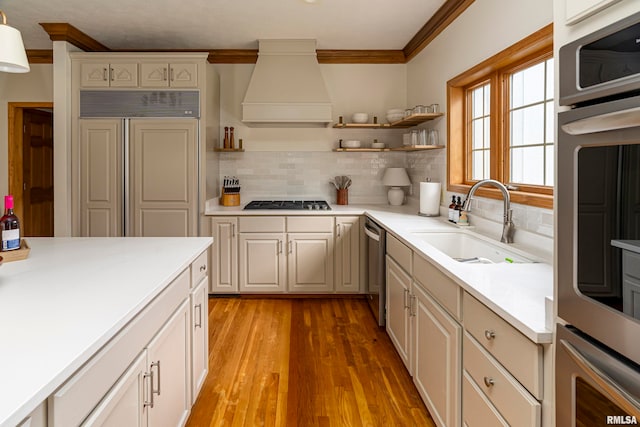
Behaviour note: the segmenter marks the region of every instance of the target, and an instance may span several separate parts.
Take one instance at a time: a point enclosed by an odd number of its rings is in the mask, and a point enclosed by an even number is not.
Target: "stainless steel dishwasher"
[[[383,228],[368,217],[366,217],[364,228],[365,233],[367,237],[367,248],[368,270],[367,287],[366,292],[368,302],[379,326],[384,326],[386,317],[385,311],[386,299],[386,271],[385,264],[386,242],[386,232]]]

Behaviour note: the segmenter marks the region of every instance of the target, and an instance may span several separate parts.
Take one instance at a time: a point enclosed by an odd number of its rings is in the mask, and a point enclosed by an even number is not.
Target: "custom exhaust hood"
[[[286,40],[274,39],[266,40],[259,40],[259,49],[258,58],[242,105],[243,113],[242,121],[249,126],[312,127],[325,126],[332,121],[332,107],[316,56],[316,41],[308,39],[292,39]]]

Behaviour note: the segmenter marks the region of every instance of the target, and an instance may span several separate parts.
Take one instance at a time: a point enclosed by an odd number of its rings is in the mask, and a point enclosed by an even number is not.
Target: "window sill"
[[[514,203],[549,209],[553,209],[553,203],[554,197],[551,195],[528,192],[513,190],[509,191],[511,203]],[[502,200],[503,199],[501,191],[495,188],[487,187],[481,187],[476,191],[475,195],[492,199]],[[467,194],[471,187],[471,185],[463,184],[448,184],[447,189],[448,191],[453,192]]]

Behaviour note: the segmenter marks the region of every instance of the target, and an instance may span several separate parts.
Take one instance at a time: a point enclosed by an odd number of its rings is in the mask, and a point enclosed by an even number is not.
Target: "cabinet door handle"
[[[283,253],[283,244],[282,240],[278,240],[278,253],[281,254]]]
[[[410,305],[408,301],[409,291],[408,289],[404,289],[403,291],[404,297],[404,307],[405,309],[410,308]]]
[[[494,339],[495,339],[496,336],[495,331],[491,330],[485,330],[484,334],[486,339],[490,341]]]
[[[198,312],[198,314],[197,319],[198,319],[194,326],[194,328],[202,328],[202,304],[198,304],[194,306],[194,312],[196,308]]]
[[[112,83],[115,79],[114,75],[115,77],[114,69],[111,67],[109,67],[109,79]]]
[[[168,71],[166,67],[163,67],[163,80],[166,81],[167,81],[167,75]]]
[[[206,267],[207,269],[206,265],[202,265],[201,267],[200,265],[199,271],[201,272],[206,271]]]
[[[490,377],[486,377],[485,375],[484,379],[484,383],[487,388],[492,387],[495,383],[494,379]]]
[[[235,238],[236,236],[236,227],[235,223],[233,224],[232,225],[232,237]]]
[[[172,66],[170,69],[170,80],[173,81],[174,81],[174,69]]]
[[[411,295],[410,300],[410,315],[415,317],[417,313],[417,307],[416,309],[417,302],[417,298],[415,295]]]
[[[154,404],[153,381],[154,376],[152,368],[148,373],[144,372],[143,379],[147,385],[146,389],[149,390],[149,396],[150,396],[149,400],[145,400],[143,404],[144,407],[154,408]]]
[[[103,81],[108,81],[109,77],[108,67],[104,67],[103,70]]]
[[[152,362],[150,366],[150,371],[153,372],[153,368],[156,367],[157,369],[157,388],[158,389],[154,390],[153,385],[153,378],[152,376],[151,387],[152,401],[153,399],[153,394],[156,393],[159,395],[161,394],[160,388],[161,386],[161,373],[160,362],[159,360],[156,362]]]
[[[341,226],[340,224],[336,224],[336,231],[337,237],[341,237]]]
[[[292,242],[290,239],[288,242],[288,253],[291,254],[292,252]]]

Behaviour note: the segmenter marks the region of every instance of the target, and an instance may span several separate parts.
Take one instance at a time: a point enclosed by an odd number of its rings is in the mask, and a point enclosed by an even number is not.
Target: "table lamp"
[[[387,168],[383,176],[382,181],[383,185],[391,187],[388,192],[388,200],[390,205],[395,206],[399,206],[403,204],[405,195],[403,190],[399,187],[412,185],[410,181],[405,168]]]

